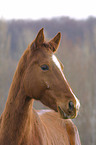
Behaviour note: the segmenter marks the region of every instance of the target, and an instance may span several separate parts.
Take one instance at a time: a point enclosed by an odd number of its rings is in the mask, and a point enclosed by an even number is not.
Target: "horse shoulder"
[[[66,129],[68,134],[69,140],[71,145],[81,145],[80,139],[77,127],[75,125],[72,121],[73,120],[68,119],[64,121],[65,123]]]

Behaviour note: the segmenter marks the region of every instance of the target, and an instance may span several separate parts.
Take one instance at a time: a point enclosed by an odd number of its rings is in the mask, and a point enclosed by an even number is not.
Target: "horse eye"
[[[49,70],[49,69],[48,65],[45,64],[41,66],[41,69],[45,71],[48,70]]]

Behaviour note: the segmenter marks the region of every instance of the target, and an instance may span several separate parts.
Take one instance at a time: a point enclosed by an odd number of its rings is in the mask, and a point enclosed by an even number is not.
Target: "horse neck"
[[[5,107],[2,117],[2,121],[0,126],[0,138],[2,138],[1,140],[5,141],[6,139],[6,143],[8,140],[10,145],[12,144],[14,145],[19,143],[21,135],[23,137],[25,131],[28,131],[30,124],[30,122],[32,114],[32,108],[33,100],[28,97],[25,93],[24,88],[22,81],[22,78],[24,74],[26,67],[26,61],[24,64],[24,59],[28,57],[25,54],[21,59],[17,68],[10,88],[8,98]],[[15,142],[12,142],[12,138],[13,140]],[[10,142],[11,139],[11,144]]]

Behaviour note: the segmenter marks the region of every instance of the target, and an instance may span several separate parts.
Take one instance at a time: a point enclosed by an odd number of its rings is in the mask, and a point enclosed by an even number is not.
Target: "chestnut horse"
[[[44,38],[43,27],[39,32],[35,40],[28,46],[20,60],[15,73],[9,92],[8,98],[3,112],[0,119],[0,145],[81,145],[77,128],[74,124],[70,119],[75,118],[77,115],[80,105],[79,101],[74,94],[67,81],[63,73],[63,67],[62,63],[58,60],[54,54],[58,47],[60,41],[61,35],[59,32],[53,39],[48,42],[44,42]],[[39,100],[45,105],[53,110],[45,110],[37,111],[32,108],[33,102],[34,99]]]

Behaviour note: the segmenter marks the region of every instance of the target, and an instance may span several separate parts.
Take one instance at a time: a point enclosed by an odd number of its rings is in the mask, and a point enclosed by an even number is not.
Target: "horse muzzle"
[[[59,112],[62,119],[72,119],[77,117],[79,110],[80,106],[80,102],[77,107],[77,104],[76,107],[74,105],[72,101],[70,101],[68,105],[68,106],[67,110],[65,107],[62,107],[58,105],[57,110],[58,108],[58,112]]]

